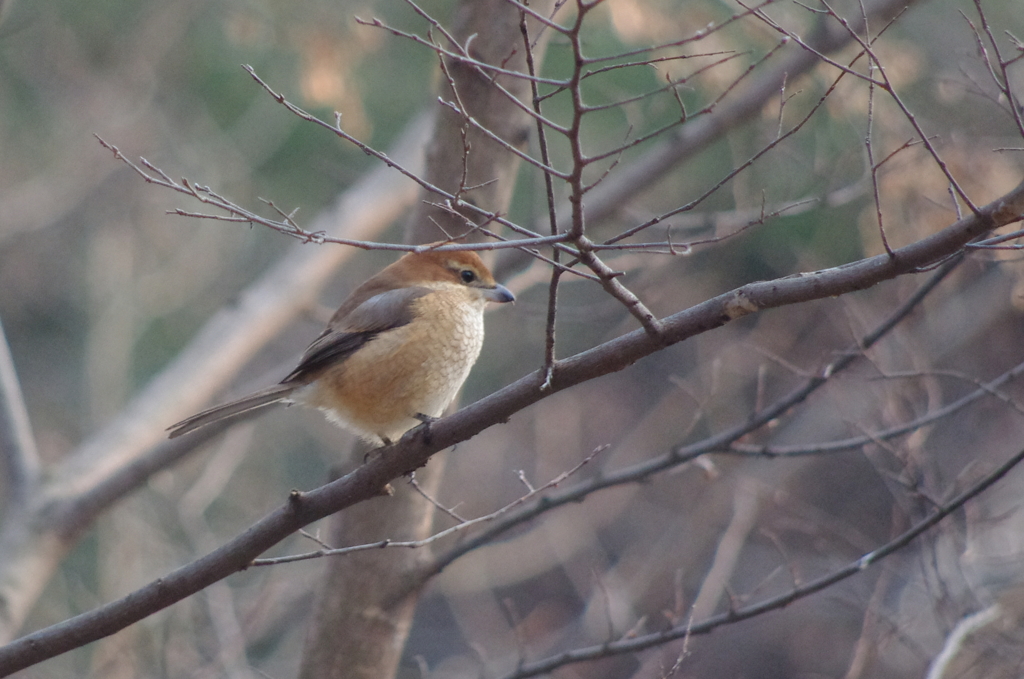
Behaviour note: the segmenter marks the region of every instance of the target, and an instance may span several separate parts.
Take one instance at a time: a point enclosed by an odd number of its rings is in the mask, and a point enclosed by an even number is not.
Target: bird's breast
[[[483,318],[484,301],[469,298],[464,294],[449,294],[439,291],[426,295],[415,301],[413,321],[380,333],[338,365],[330,367],[301,396],[306,403],[325,410],[333,420],[371,440],[382,436],[395,441],[406,431],[419,423],[417,415],[440,416],[458,392],[479,355],[484,337]]]

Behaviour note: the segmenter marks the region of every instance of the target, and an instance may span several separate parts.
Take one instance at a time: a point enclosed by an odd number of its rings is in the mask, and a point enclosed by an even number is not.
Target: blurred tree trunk
[[[417,567],[427,554],[422,550],[377,550],[330,559],[307,638],[300,676],[304,679],[390,677],[396,672],[423,582]],[[489,212],[505,213],[509,207],[519,158],[468,124],[464,114],[441,105],[428,150],[425,180]],[[337,546],[367,543],[382,539],[409,540],[430,536],[435,508],[407,484],[397,484],[394,495],[360,504],[333,518],[330,541]],[[464,0],[457,9],[452,36],[478,61],[521,72],[527,71],[520,11],[504,0]],[[469,116],[510,144],[524,148],[533,128],[530,117],[508,101],[508,97],[474,66],[447,59],[440,78],[442,99],[461,104]],[[429,242],[468,232],[467,221],[437,205],[440,197],[423,194],[406,227],[409,242]],[[441,455],[417,473],[418,484],[433,496],[445,468]],[[529,82],[500,76],[496,82],[523,102],[530,102]],[[533,51],[538,64],[549,31],[540,32],[537,22],[529,21],[531,40],[541,39]],[[533,10],[548,15],[554,2],[531,3]]]

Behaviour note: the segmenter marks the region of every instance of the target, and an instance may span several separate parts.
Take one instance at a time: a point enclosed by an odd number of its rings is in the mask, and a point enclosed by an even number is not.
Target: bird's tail
[[[177,423],[168,428],[169,438],[175,438],[189,432],[212,423],[238,416],[256,409],[264,407],[285,399],[295,390],[296,384],[278,384],[229,403],[220,405],[201,412]]]

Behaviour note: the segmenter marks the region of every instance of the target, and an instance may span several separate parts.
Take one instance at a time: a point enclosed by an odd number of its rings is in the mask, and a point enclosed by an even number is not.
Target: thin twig
[[[593,451],[578,464],[537,488],[529,487],[527,493],[514,501],[489,514],[469,520],[462,519],[452,512],[442,507],[444,511],[461,522],[421,540],[399,541],[387,539],[372,543],[340,548],[322,548],[316,551],[278,557],[252,560],[251,566],[271,566],[331,556],[339,556],[357,552],[387,548],[398,548],[415,549],[420,548],[467,529],[485,523],[492,522],[547,490],[554,488],[575,474],[610,446],[602,445]],[[415,488],[423,494],[418,485],[414,484]],[[437,502],[425,495],[432,503]]]

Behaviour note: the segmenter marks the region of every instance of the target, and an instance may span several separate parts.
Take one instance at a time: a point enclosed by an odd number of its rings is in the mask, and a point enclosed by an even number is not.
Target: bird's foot
[[[441,418],[431,416],[421,413],[416,413],[413,417],[422,423],[410,431],[415,435],[420,432],[425,444],[430,445],[432,440],[431,429],[432,424]]]
[[[383,435],[379,435],[380,444],[372,447],[364,454],[363,460],[363,464],[366,464],[372,456],[379,455],[383,450],[385,448],[389,446],[393,443],[390,439]],[[366,440],[365,445],[373,445],[371,441]]]

